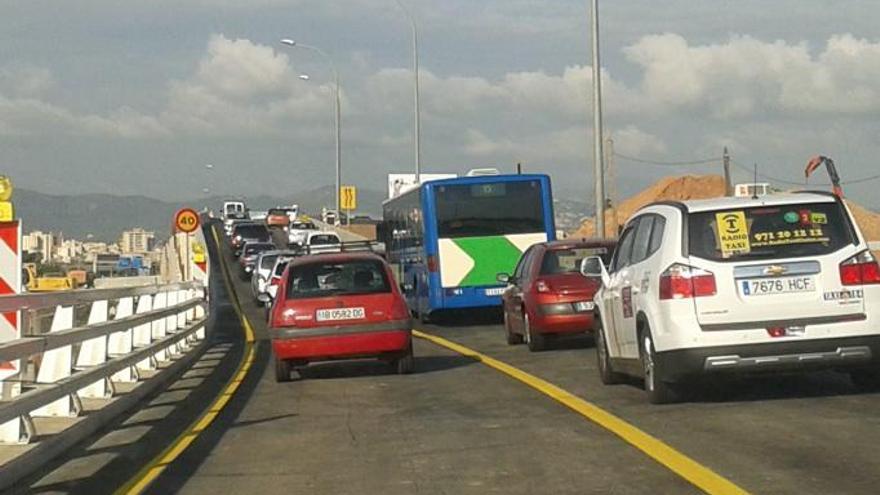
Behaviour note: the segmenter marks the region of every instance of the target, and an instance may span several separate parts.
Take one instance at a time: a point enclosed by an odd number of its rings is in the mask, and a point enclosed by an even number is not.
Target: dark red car
[[[598,278],[587,278],[580,274],[580,261],[588,256],[599,255],[607,262],[614,250],[615,241],[600,239],[577,239],[542,243],[534,245],[524,252],[513,274],[498,274],[498,281],[509,284],[502,295],[505,327],[508,345],[521,344],[524,340],[532,352],[544,349],[548,338],[555,335],[591,332],[593,327],[593,298],[601,283]]]
[[[369,253],[311,254],[296,258],[289,263],[283,275],[269,315],[269,329],[274,357],[277,381],[288,381],[293,367],[302,367],[312,362],[367,358],[378,358],[389,362],[399,374],[412,373],[414,366],[411,331],[412,325],[409,310],[386,262],[377,255]]]

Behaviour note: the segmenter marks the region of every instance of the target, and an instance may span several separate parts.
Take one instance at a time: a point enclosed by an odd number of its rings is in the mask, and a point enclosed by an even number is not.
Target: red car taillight
[[[845,286],[872,284],[880,284],[880,266],[871,252],[866,250],[842,262],[839,267],[841,283]]]
[[[410,317],[410,311],[408,307],[405,302],[401,299],[393,305],[390,317],[396,320],[401,320],[406,319]]]
[[[660,275],[659,294],[661,300],[712,296],[718,293],[714,274],[708,271],[682,264],[676,263],[669,267]]]

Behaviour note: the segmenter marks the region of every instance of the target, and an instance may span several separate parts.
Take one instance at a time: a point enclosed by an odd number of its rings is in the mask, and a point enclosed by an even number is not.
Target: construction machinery
[[[47,292],[69,290],[75,289],[80,285],[75,275],[54,274],[44,274],[39,277],[35,264],[31,263],[26,263],[23,267],[23,278],[25,290],[29,292]]]

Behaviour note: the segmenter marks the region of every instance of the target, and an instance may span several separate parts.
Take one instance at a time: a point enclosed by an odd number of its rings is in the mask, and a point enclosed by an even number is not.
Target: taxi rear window
[[[688,235],[690,255],[717,261],[738,261],[748,259],[760,259],[814,256],[832,253],[853,242],[853,229],[848,216],[837,202],[767,206],[693,213],[689,215]]]

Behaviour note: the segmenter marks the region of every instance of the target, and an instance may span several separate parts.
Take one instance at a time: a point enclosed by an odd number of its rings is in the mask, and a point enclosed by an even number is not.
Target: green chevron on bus
[[[410,308],[416,315],[427,316],[436,311],[446,309],[500,306],[504,287],[495,280],[498,273],[512,273],[523,252],[533,244],[556,239],[550,178],[541,174],[501,175],[496,174],[442,179],[425,182],[383,203],[383,220],[379,228],[380,235],[385,244],[387,257],[394,268]]]

